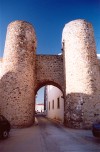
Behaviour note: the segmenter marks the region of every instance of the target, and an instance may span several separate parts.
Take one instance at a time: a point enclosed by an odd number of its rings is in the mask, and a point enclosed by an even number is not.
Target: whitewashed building
[[[36,104],[35,107],[35,111],[37,112],[41,112],[39,113],[44,112],[44,104]]]
[[[61,91],[61,90],[54,86],[50,85],[48,85],[47,87],[46,85],[45,92],[46,101],[46,105],[47,109],[46,107],[47,111],[47,117],[51,119],[54,119],[62,123],[63,123],[64,119],[64,102],[63,95]]]

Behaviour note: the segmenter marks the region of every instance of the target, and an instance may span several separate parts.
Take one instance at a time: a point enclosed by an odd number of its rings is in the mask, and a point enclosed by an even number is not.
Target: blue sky
[[[79,19],[79,18],[84,19],[92,23],[94,29],[95,39],[96,39],[97,53],[100,53],[100,0],[0,0],[0,57],[4,56],[3,55],[4,45],[6,36],[6,32],[8,24],[13,21],[18,20],[24,20],[29,22],[34,26],[36,33],[38,45],[37,43],[37,53],[40,54],[57,54],[61,52],[61,43],[62,31],[64,27],[65,24],[72,20]],[[43,94],[42,92],[42,96],[40,98],[42,99]]]
[[[24,20],[30,22],[34,26],[36,33],[38,45],[37,46],[37,53],[40,54],[57,54],[62,51],[61,50],[61,41],[62,31],[65,24],[72,20],[82,18],[87,20],[93,24],[95,35],[97,47],[97,53],[100,53],[100,0],[0,0],[0,57],[2,57],[3,53],[5,40],[7,27],[10,22],[17,20]]]

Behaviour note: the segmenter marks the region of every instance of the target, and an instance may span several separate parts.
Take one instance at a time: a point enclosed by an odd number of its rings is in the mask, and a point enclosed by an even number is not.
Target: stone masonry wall
[[[98,59],[98,62],[100,68],[100,59]]]
[[[36,58],[36,92],[41,86],[48,85],[46,84],[54,85],[63,91],[64,89],[64,83],[63,79],[64,81],[63,76],[64,78],[63,71],[63,60],[62,55],[37,55]]]
[[[1,73],[2,69],[3,59],[1,57],[0,60],[0,76],[2,72]]]
[[[4,59],[0,58],[0,71],[2,66],[2,60]]]
[[[1,80],[0,81],[0,98],[1,112],[10,122],[12,126],[22,127],[31,125],[32,124],[34,120],[33,116],[34,112],[34,85],[35,66],[36,52],[35,54],[36,46],[36,38],[34,30],[31,24],[28,23],[23,21],[17,21],[13,22],[8,26],[4,54]]]
[[[63,91],[65,104],[64,110],[64,122],[66,126],[76,128],[90,128],[92,123],[96,121],[100,120],[100,60],[97,60],[95,43],[94,38],[93,29],[91,24],[84,20],[77,20],[67,23],[63,29],[62,38],[62,43],[63,51],[62,55],[36,55],[36,37],[34,29],[32,25],[27,22],[23,21],[17,21],[13,22],[8,26],[5,46],[3,59],[0,59],[0,110],[1,114],[5,116],[10,122],[12,126],[23,127],[30,126],[34,122],[35,96],[36,92],[44,85],[53,85],[57,87]]]
[[[92,25],[84,20],[74,20],[76,21],[72,21],[65,25],[62,36],[63,49],[64,51],[65,70],[66,92],[65,115],[65,122],[67,126],[77,128],[89,128],[93,122],[97,120],[99,118],[100,120],[100,72],[97,58],[95,44],[93,30]],[[97,105],[99,106],[97,109]]]
[[[0,58],[0,77],[1,79],[2,71],[3,60],[4,59]]]
[[[0,80],[2,76],[2,68],[3,60],[4,59],[0,58]],[[1,103],[0,105],[0,115],[1,113]]]

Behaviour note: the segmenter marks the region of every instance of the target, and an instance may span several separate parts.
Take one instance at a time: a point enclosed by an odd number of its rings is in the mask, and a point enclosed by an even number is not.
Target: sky
[[[17,20],[22,20],[30,22],[33,26],[35,30],[37,39],[37,54],[57,54],[61,52],[61,43],[62,31],[64,27],[65,24],[73,20],[78,19],[85,19],[93,24],[94,32],[96,43],[97,53],[100,54],[100,0],[0,0],[0,57],[4,56],[3,55],[4,46],[5,42],[7,27],[10,22]]]

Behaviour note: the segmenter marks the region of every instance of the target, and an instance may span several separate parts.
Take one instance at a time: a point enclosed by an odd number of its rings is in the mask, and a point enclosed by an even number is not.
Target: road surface
[[[11,130],[9,138],[5,140],[0,140],[0,152],[100,152],[100,139],[94,138],[90,130],[78,130],[66,128],[57,124],[58,123],[54,123],[44,117],[39,117],[39,116],[37,117],[38,121],[38,125],[33,126],[28,128],[20,129],[13,129]]]

